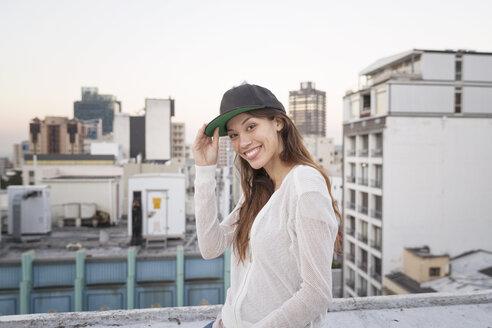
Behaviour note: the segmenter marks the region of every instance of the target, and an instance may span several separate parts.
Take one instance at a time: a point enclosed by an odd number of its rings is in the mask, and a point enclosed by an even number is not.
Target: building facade
[[[78,120],[61,117],[49,116],[42,120],[35,118],[30,122],[29,131],[30,135],[29,146],[29,154],[84,154],[84,126]]]
[[[289,115],[303,136],[313,136],[326,137],[326,94],[324,91],[316,90],[314,82],[302,82],[300,90],[292,91],[289,92]]]
[[[492,53],[453,51],[412,50],[379,60],[360,73],[362,82],[359,89],[344,96],[343,146],[344,150],[343,165],[344,187],[343,197],[344,233],[344,296],[380,295],[383,290],[383,277],[403,270],[402,249],[427,245],[436,253],[454,256],[470,249],[492,250],[492,240],[488,237],[492,224],[489,218],[492,208],[492,203],[486,199],[492,192],[491,185],[483,181],[492,181],[492,174],[487,165],[492,159],[492,128]]]
[[[171,139],[172,137],[171,148],[172,148],[171,155],[172,158],[190,158],[190,146],[186,145],[185,138],[185,123],[173,122],[171,124]]]
[[[87,120],[102,119],[102,133],[107,134],[113,132],[113,126],[114,116],[116,112],[121,112],[121,103],[114,95],[100,95],[98,92],[98,88],[92,87],[82,87],[81,94],[81,101],[74,101],[74,117],[81,120]]]

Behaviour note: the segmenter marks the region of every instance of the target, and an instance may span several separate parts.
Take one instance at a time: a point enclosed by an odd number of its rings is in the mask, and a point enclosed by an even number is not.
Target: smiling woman
[[[199,130],[193,146],[193,150],[196,163],[195,206],[198,241],[202,256],[207,259],[219,256],[233,244],[233,251],[231,255],[231,283],[222,311],[213,323],[213,327],[311,327],[322,327],[332,298],[331,285],[331,267],[334,250],[340,250],[340,234],[341,216],[331,194],[331,184],[325,172],[314,161],[302,143],[302,139],[294,124],[286,114],[283,106],[269,90],[259,86],[245,84],[225,92],[223,97],[219,116]],[[220,223],[216,217],[215,196],[215,171],[217,160],[219,135],[228,135],[237,155],[243,195],[233,212]]]

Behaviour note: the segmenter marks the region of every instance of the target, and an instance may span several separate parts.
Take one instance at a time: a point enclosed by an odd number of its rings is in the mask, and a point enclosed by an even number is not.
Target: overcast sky
[[[346,90],[357,88],[358,72],[378,59],[411,49],[469,49],[492,52],[492,1],[419,0],[411,1],[266,1],[146,1],[96,0],[44,1],[0,0],[0,156],[11,156],[13,145],[27,139],[29,119],[52,115],[73,117],[73,102],[79,100],[82,86],[98,86],[100,94],[113,94],[122,102],[123,111],[134,115],[144,107],[145,98],[173,98],[177,101],[174,121],[186,123],[187,142],[191,143],[199,126],[217,116],[222,93],[245,80],[269,88],[287,108],[289,91],[298,89],[301,81],[312,81],[327,94],[327,134],[341,144],[342,124],[342,98]]]

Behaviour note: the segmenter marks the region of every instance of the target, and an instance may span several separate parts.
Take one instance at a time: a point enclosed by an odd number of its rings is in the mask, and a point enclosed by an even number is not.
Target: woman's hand
[[[204,166],[213,165],[217,164],[218,151],[219,139],[219,128],[217,127],[214,131],[213,137],[208,137],[204,132],[206,127],[205,123],[199,130],[195,139],[192,149],[196,165],[200,166]]]

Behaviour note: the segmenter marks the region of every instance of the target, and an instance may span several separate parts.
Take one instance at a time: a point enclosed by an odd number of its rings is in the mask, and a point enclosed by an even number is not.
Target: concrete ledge
[[[460,326],[461,322],[466,323],[465,327],[484,327],[490,319],[490,315],[492,308],[492,290],[460,294],[454,293],[438,293],[339,299],[335,299],[328,312],[329,322],[325,328],[332,327],[393,327],[396,322],[399,327],[411,327],[420,326],[425,321],[427,326],[440,327]],[[41,327],[45,328],[58,327],[106,327],[110,326],[123,327],[202,327],[216,318],[223,305],[208,306],[182,307],[152,309],[80,312],[0,316],[0,327]]]
[[[485,290],[485,291],[461,293],[425,293],[398,295],[382,296],[360,297],[335,299],[328,311],[329,312],[351,311],[364,310],[371,310],[394,309],[403,308],[407,309],[412,308],[439,306],[468,305],[477,304],[485,304],[492,303],[492,290]]]

